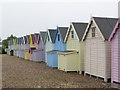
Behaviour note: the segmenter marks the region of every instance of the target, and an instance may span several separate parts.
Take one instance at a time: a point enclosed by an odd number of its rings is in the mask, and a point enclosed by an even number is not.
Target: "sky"
[[[34,0],[11,0],[5,0],[0,3],[0,37],[2,37],[2,40],[5,39],[12,34],[15,36],[20,37],[25,35],[30,34],[37,32],[44,31],[50,28],[55,28],[58,26],[69,26],[70,24],[70,22],[89,22],[91,16],[106,17],[113,17],[117,18],[118,16],[118,2],[119,0],[97,0],[99,1],[91,0],[68,0],[57,0],[59,1],[51,0],[40,0],[42,1]]]

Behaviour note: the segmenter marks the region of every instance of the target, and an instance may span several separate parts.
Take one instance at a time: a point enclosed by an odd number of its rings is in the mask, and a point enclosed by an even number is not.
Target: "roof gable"
[[[34,43],[34,34],[29,35],[31,36],[31,39],[30,39],[33,45]]]
[[[60,37],[61,35],[60,39],[61,37],[64,42],[65,38],[65,37],[67,33],[68,27],[57,27],[57,29],[55,33],[54,43],[57,37],[58,32],[60,32]]]
[[[27,44],[27,38],[28,37],[24,36],[24,43]]]
[[[40,35],[42,39],[43,43],[45,43],[45,38],[46,40],[45,36],[46,38],[47,32],[45,31],[41,31],[40,34],[42,35]]]
[[[116,24],[113,31],[110,36],[109,41],[111,41],[114,37],[117,32],[120,28],[120,19],[119,19]]]
[[[34,36],[34,43],[37,43],[38,44],[40,34],[39,36],[39,33],[35,33]]]
[[[106,40],[108,40],[115,26],[118,19],[116,18],[103,18],[97,17],[93,17],[93,18],[95,21],[101,32]]]
[[[49,34],[52,42],[54,41],[56,29],[48,29]]]
[[[79,39],[80,40],[82,40],[82,38],[86,29],[86,28],[88,24],[89,23],[77,23],[73,22],[72,24],[76,32]]]
[[[30,44],[30,35],[27,35],[27,43]]]
[[[102,36],[105,40],[108,40],[111,34],[116,23],[118,19],[119,18],[111,18],[97,17],[92,17],[89,24],[88,25],[85,32],[83,37],[82,40],[85,40],[87,33],[88,32],[92,22],[94,22],[97,26],[98,27],[100,32]]]

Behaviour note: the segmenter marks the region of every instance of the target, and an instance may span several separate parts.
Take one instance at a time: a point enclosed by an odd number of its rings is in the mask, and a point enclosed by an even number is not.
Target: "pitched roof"
[[[76,22],[72,22],[72,26],[73,25],[76,32],[78,36],[79,40],[82,40],[82,38],[86,29],[87,25],[89,24],[87,23]]]
[[[35,33],[36,38],[37,42],[38,44],[40,40],[40,34],[39,33]]]
[[[30,35],[27,35],[27,43],[30,44]]]
[[[43,41],[45,44],[45,38],[47,34],[47,32],[45,31],[41,31],[40,33]]]
[[[120,17],[116,24],[114,29],[111,34],[109,38],[109,41],[111,41],[114,37],[118,30],[120,30]]]
[[[118,18],[109,18],[97,17],[93,17],[93,18],[98,26],[105,39],[108,40],[117,22]]]
[[[61,34],[63,41],[64,41],[68,28],[69,27],[58,27],[59,30]]]
[[[56,29],[48,29],[52,42],[53,42],[53,39],[54,41]]]
[[[24,41],[26,45],[27,42],[27,38],[28,37],[24,36]]]

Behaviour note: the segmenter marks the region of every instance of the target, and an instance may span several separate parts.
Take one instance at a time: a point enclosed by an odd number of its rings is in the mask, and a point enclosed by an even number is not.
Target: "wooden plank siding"
[[[110,45],[107,43],[109,42],[105,42],[102,37],[98,29],[99,28],[96,28],[95,33],[95,37],[92,37],[92,27],[96,27],[97,26],[93,23],[92,23],[89,29],[90,29],[88,32],[85,40],[84,43],[85,48],[83,49],[85,49],[84,56],[85,54],[85,59],[84,64],[85,62],[84,66],[85,64],[85,74],[88,73],[88,74],[103,78],[104,78],[105,81],[106,79],[107,78],[111,78],[109,77],[108,76],[109,76],[108,73],[110,73],[109,69],[110,71],[110,66],[105,63],[111,64],[110,63],[109,61],[109,63],[105,61],[107,60],[105,59],[109,59],[110,61],[110,57],[105,54],[107,53],[107,54],[110,53],[110,46],[107,47],[109,48],[106,48],[106,45]],[[106,72],[106,68],[109,68],[107,71]],[[108,53],[106,52],[108,51]],[[106,73],[107,75],[106,77]]]
[[[110,42],[111,40],[111,63],[112,61],[111,68],[111,78],[112,78],[111,82],[116,82],[120,83],[120,20],[119,18],[118,22],[117,22],[115,27],[109,39]]]
[[[83,47],[81,46],[82,44],[83,43],[79,41],[76,31],[73,29],[73,26],[70,30],[70,32],[67,38],[66,45],[66,49],[69,50],[73,50],[79,52],[78,57],[79,58],[75,57],[74,58],[75,61],[76,59],[78,62],[76,66],[78,65],[79,66],[75,69],[73,69],[74,70],[79,71],[81,74],[81,71],[85,70],[83,68],[83,62],[84,62],[82,58],[84,56],[80,55],[83,53],[82,50]],[[71,37],[71,33],[73,30],[74,34],[74,38]],[[73,54],[70,55],[73,56]],[[72,64],[72,59],[71,62]],[[66,57],[68,57],[67,55]],[[72,69],[71,67],[71,71]],[[70,57],[70,56],[69,55],[69,57]],[[77,60],[77,59],[78,59],[79,60]],[[72,66],[72,65],[71,64],[71,66]]]

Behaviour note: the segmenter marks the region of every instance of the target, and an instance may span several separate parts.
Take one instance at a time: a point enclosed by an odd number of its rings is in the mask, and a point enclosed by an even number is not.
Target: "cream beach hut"
[[[65,39],[66,47],[66,51],[60,52],[58,54],[58,69],[65,71],[79,71],[81,73],[83,70],[84,72],[84,63],[83,48],[83,42],[81,41],[84,33],[86,29],[87,25],[87,23],[76,22],[72,22],[67,32]]]
[[[112,18],[96,17],[91,17],[91,19],[87,27],[83,37],[82,40],[83,42],[84,40],[84,46],[85,48],[84,52],[85,52],[84,56],[85,56],[84,64],[85,70],[84,68],[85,73],[86,74],[84,75],[89,74],[91,77],[92,75],[98,77],[103,78],[106,83],[108,79],[111,78],[111,45],[109,41],[108,40],[118,19],[116,18]]]

